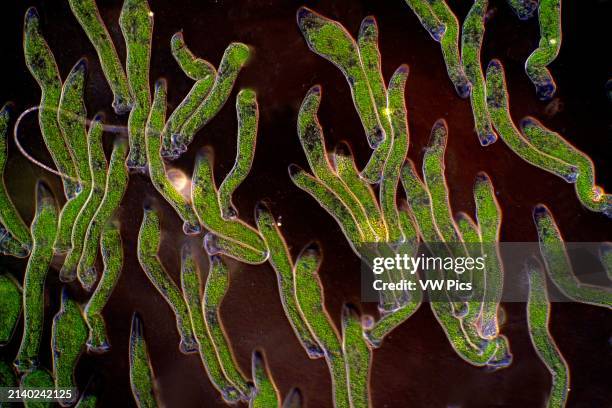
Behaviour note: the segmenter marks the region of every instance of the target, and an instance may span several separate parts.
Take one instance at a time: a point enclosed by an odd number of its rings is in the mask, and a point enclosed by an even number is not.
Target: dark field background
[[[258,145],[253,170],[234,197],[242,218],[253,224],[253,207],[258,200],[268,198],[294,255],[312,239],[321,242],[325,257],[321,272],[328,311],[338,325],[342,302],[359,303],[359,264],[334,221],[316,202],[292,184],[286,172],[289,163],[307,164],[295,131],[297,110],[309,86],[322,83],[324,93],[320,117],[330,149],[340,140],[349,140],[362,166],[370,153],[343,74],[330,63],[309,51],[295,23],[295,12],[302,3],[341,22],[356,36],[362,18],[372,13],[379,21],[383,71],[387,80],[400,63],[408,63],[411,70],[406,93],[411,141],[409,155],[419,166],[432,123],[443,116],[451,128],[446,163],[453,210],[473,213],[472,188],[475,174],[483,169],[491,176],[504,212],[503,241],[531,241],[537,239],[531,216],[532,206],[543,202],[551,208],[567,241],[612,241],[612,221],[582,208],[571,185],[522,161],[500,141],[486,149],[480,146],[474,133],[469,101],[458,99],[446,73],[438,43],[432,40],[403,1],[164,1],[148,0],[155,14],[151,82],[160,77],[168,78],[170,110],[177,106],[192,85],[172,59],[169,44],[171,35],[182,28],[189,48],[217,66],[228,42],[241,41],[254,47],[253,59],[241,73],[229,101],[219,114],[201,131],[187,153],[175,164],[189,175],[199,147],[213,145],[216,155],[215,171],[219,183],[233,164],[236,138],[235,95],[240,88],[251,87],[257,92],[260,109]],[[492,58],[500,58],[507,69],[512,112],[515,122],[527,114],[536,116],[591,156],[597,168],[598,183],[610,192],[612,185],[609,161],[612,150],[610,111],[605,85],[610,76],[609,37],[610,1],[565,1],[563,5],[563,43],[560,56],[551,67],[559,88],[557,98],[550,104],[539,102],[523,70],[524,60],[539,42],[537,19],[521,23],[503,1],[494,1],[485,37],[483,66]],[[178,282],[179,248],[185,240],[178,217],[155,191],[146,176],[134,174],[120,210],[125,256],[124,271],[105,311],[112,350],[101,356],[83,355],[76,372],[81,390],[93,375],[104,407],[134,406],[128,379],[128,341],[132,312],[141,312],[161,400],[168,407],[225,406],[210,384],[198,356],[180,354],[173,313],[146,278],[136,259],[136,241],[144,200],[152,200],[163,212],[162,262]],[[515,362],[508,368],[494,372],[470,366],[455,354],[426,304],[393,333],[374,354],[371,384],[373,405],[377,407],[542,407],[550,388],[550,374],[532,349],[526,328],[524,303],[505,304],[507,319],[501,331],[509,337]],[[308,407],[331,407],[330,378],[324,360],[309,360],[295,338],[281,308],[274,273],[269,265],[247,266],[233,262],[230,288],[222,307],[222,317],[240,367],[249,374],[252,349],[264,349],[271,373],[284,397],[293,385],[302,389]],[[80,56],[86,55],[91,63],[86,99],[89,118],[99,111],[106,112],[108,124],[125,124],[128,117],[115,117],[110,106],[112,97],[100,70],[95,52],[64,1],[28,1],[6,3],[0,16],[2,71],[0,101],[13,100],[18,112],[38,103],[39,89],[23,63],[22,20],[28,6],[37,6],[46,38],[55,54],[63,79]],[[551,330],[571,370],[570,407],[612,407],[610,376],[612,369],[612,315],[605,309],[579,304],[555,303],[552,308]],[[10,159],[5,176],[7,186],[28,224],[32,218],[35,180],[41,176],[50,181],[58,198],[62,196],[59,179],[30,164],[10,142]],[[58,258],[47,279],[45,335],[41,349],[44,365],[50,367],[49,342],[51,317],[57,312],[61,285],[56,275],[62,260]],[[126,49],[117,23],[122,1],[99,1],[99,7],[122,58]],[[50,164],[33,115],[26,119],[21,136],[23,144],[37,157]],[[26,262],[2,257],[0,265],[21,279]],[[15,357],[21,330],[0,355],[10,361]],[[450,1],[461,22],[471,1]],[[88,297],[75,283],[70,291],[84,302]],[[361,309],[374,314],[375,304],[366,304]],[[105,142],[109,150],[114,135],[107,133]],[[204,255],[200,266],[205,274],[207,266]]]

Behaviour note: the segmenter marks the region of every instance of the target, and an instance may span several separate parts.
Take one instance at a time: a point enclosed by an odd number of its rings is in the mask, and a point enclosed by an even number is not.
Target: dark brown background
[[[327,309],[338,324],[342,302],[359,303],[359,264],[333,220],[311,198],[291,184],[286,170],[289,163],[307,164],[295,132],[296,113],[308,87],[320,82],[325,90],[320,115],[329,147],[343,139],[349,140],[362,166],[370,154],[344,78],[333,65],[309,51],[295,23],[295,11],[303,2],[289,1],[150,1],[156,22],[151,81],[161,76],[168,78],[171,109],[178,104],[191,85],[171,57],[168,39],[181,28],[192,51],[217,65],[228,42],[242,41],[254,47],[254,57],[243,71],[226,106],[198,135],[187,154],[176,164],[189,174],[199,146],[214,145],[218,182],[232,166],[235,150],[236,119],[233,107],[237,90],[247,86],[256,90],[260,107],[259,138],[253,171],[234,196],[242,218],[253,223],[253,207],[258,199],[268,198],[294,255],[313,238],[320,241],[326,256],[321,272],[326,294]],[[503,241],[528,241],[536,238],[530,211],[536,203],[546,203],[557,217],[567,241],[612,241],[611,220],[582,208],[569,184],[520,160],[501,142],[482,149],[474,134],[469,102],[457,98],[446,74],[438,44],[432,40],[403,1],[342,1],[306,1],[306,5],[341,22],[356,35],[361,19],[372,13],[379,20],[384,75],[387,80],[400,63],[409,63],[411,71],[407,89],[411,143],[409,156],[419,164],[433,121],[444,116],[451,130],[446,162],[453,210],[473,213],[472,186],[476,173],[482,169],[491,175],[504,211]],[[522,67],[526,58],[538,43],[538,21],[519,22],[503,1],[492,1],[492,16],[486,28],[483,64],[496,56],[506,64],[514,119],[533,114],[593,157],[601,186],[612,191],[609,162],[611,148],[610,107],[605,88],[612,65],[607,57],[610,1],[564,1],[562,51],[551,68],[560,89],[552,106],[538,101]],[[426,305],[386,339],[383,347],[375,352],[371,384],[375,407],[541,407],[550,389],[550,375],[533,350],[526,329],[524,304],[506,304],[507,320],[502,330],[509,338],[515,360],[510,368],[494,372],[470,366],[455,354]],[[164,213],[162,258],[172,275],[178,279],[179,249],[184,239],[178,218],[154,190],[145,176],[133,175],[120,212],[126,257],[124,271],[105,311],[113,348],[107,355],[82,357],[77,372],[81,389],[95,373],[103,407],[133,406],[128,377],[127,348],[132,311],[141,312],[162,401],[169,407],[224,406],[207,379],[197,355],[181,355],[172,312],[145,277],[136,260],[135,247],[144,199],[153,199]],[[308,407],[331,407],[330,380],[324,360],[309,361],[295,338],[280,306],[274,272],[267,264],[257,267],[232,264],[231,287],[222,307],[223,320],[241,368],[248,373],[252,349],[264,349],[273,376],[283,396],[296,385],[305,393]],[[64,78],[74,63],[84,54],[91,60],[87,96],[88,116],[103,110],[109,123],[125,124],[126,118],[112,115],[110,94],[90,44],[68,8],[67,1],[38,1],[4,5],[0,20],[3,79],[0,100],[13,100],[18,111],[38,103],[39,90],[24,66],[21,44],[22,18],[28,6],[35,5],[40,12],[43,28]],[[608,310],[579,304],[554,304],[551,330],[571,369],[570,407],[610,407],[612,398],[608,375],[612,370],[612,319]],[[62,194],[58,180],[26,162],[11,143],[10,160],[5,177],[9,189],[28,222],[32,219],[34,182],[41,176],[51,181],[58,196]],[[122,59],[126,50],[117,23],[122,1],[97,1]],[[50,162],[32,116],[23,127],[23,141],[36,156]],[[55,268],[47,279],[47,324],[57,309],[60,286]],[[21,278],[26,262],[3,257],[1,264]],[[470,1],[452,1],[452,7],[462,21],[469,8]],[[20,333],[16,333],[13,343],[2,351],[5,359],[14,359]],[[48,323],[42,348],[43,360],[49,365]],[[73,284],[70,290],[85,302],[86,296]],[[364,305],[365,311],[374,312],[374,305]],[[109,148],[113,135],[107,134],[106,144]]]

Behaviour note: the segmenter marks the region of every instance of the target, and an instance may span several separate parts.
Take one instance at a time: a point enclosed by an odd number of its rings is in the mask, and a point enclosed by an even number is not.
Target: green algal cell
[[[201,224],[214,234],[231,241],[243,247],[243,251],[254,252],[253,257],[260,260],[256,263],[264,262],[267,256],[267,250],[262,239],[255,229],[238,219],[226,220],[222,218],[213,172],[213,154],[211,149],[205,147],[196,160],[192,181],[192,187],[191,191],[194,208]],[[248,261],[238,254],[232,254],[237,260]]]
[[[559,53],[561,46],[562,37],[561,16],[561,0],[540,0],[538,11],[538,15],[540,30],[540,37],[538,48],[532,52],[525,62],[525,71],[535,86],[537,95],[542,100],[549,100],[554,96],[556,89],[556,84],[550,72],[547,67],[555,60]]]
[[[541,0],[507,0],[508,5],[512,8],[515,13],[520,20],[525,20],[530,19],[534,15],[538,8],[539,2]]]
[[[0,223],[0,253],[4,255],[13,256],[19,258],[23,258],[27,257],[30,253],[30,249],[19,241]]]
[[[570,389],[570,373],[569,368],[558,348],[549,330],[550,310],[550,304],[547,292],[546,278],[541,266],[536,259],[530,259],[525,267],[529,280],[529,293],[527,305],[527,319],[530,339],[539,357],[552,375],[552,384],[550,393],[547,399],[546,407],[559,408],[565,407]]]
[[[369,346],[363,335],[361,323],[358,313],[349,305],[344,305],[342,313],[342,346],[346,367],[349,391],[350,403],[352,407],[359,408],[366,408],[370,406],[369,388],[369,381],[372,358],[372,351]]]
[[[88,142],[88,150],[90,174],[92,182],[89,197],[79,212],[73,226],[71,238],[71,247],[66,257],[63,265],[60,271],[60,280],[68,282],[75,280],[77,273],[77,267],[83,251],[87,229],[95,213],[103,198],[107,171],[107,163],[102,144],[103,126],[100,116],[96,116],[91,122],[87,138]]]
[[[133,99],[130,94],[130,90],[127,78],[107,29],[99,13],[95,0],[69,0],[70,8],[97,52],[104,75],[113,94],[114,98],[112,105],[117,114],[124,114],[131,110],[133,105]]]
[[[509,102],[503,66],[499,60],[492,60],[487,67],[486,80],[487,104],[493,125],[504,142],[512,150],[524,160],[531,164],[556,175],[571,183],[576,181],[578,170],[575,166],[553,157],[538,150],[522,136],[515,126],[512,120],[509,109]]]
[[[226,377],[240,393],[240,397],[245,400],[249,398],[251,390],[244,375],[236,363],[234,355],[231,349],[231,345],[223,327],[220,314],[220,307],[223,299],[229,287],[229,270],[218,255],[209,256],[209,270],[205,285],[204,298],[202,305],[205,319],[205,324],[212,342],[223,371]]]
[[[228,403],[234,403],[240,399],[240,395],[238,391],[227,378],[222,369],[213,344],[204,321],[201,289],[202,289],[200,274],[193,257],[192,247],[187,243],[181,247],[181,286],[189,312],[191,322],[198,346],[200,357],[209,379],[214,387],[220,392],[224,400]]]
[[[0,309],[2,313],[0,317],[0,347],[8,344],[11,339],[18,321],[21,315],[22,309],[22,290],[18,282],[11,274],[0,274]]]
[[[221,60],[216,78],[214,83],[208,94],[189,118],[184,124],[179,133],[172,135],[172,150],[177,156],[184,153],[198,131],[203,127],[216,115],[226,102],[232,89],[239,72],[249,59],[250,51],[247,45],[240,43],[231,43],[226,49]]]
[[[46,368],[37,368],[24,374],[21,379],[19,386],[20,390],[23,392],[29,389],[35,388],[54,389],[54,382],[51,374]],[[24,399],[23,401],[26,408],[43,408],[52,407],[54,403],[50,402],[40,401]]]
[[[221,184],[218,192],[222,216],[227,219],[234,218],[238,215],[235,207],[232,202],[233,193],[244,180],[250,172],[255,152],[259,113],[255,92],[249,89],[243,89],[238,94],[236,100],[236,108],[238,123],[237,152],[234,165]]]
[[[209,255],[213,255],[220,254],[228,256],[248,264],[260,264],[266,261],[268,254],[267,252],[254,251],[249,247],[230,239],[219,236],[210,232],[204,236],[204,248]]]
[[[565,296],[575,301],[594,305],[612,309],[612,289],[608,287],[599,286],[587,284],[580,282],[574,273],[568,256],[566,250],[564,240],[550,211],[545,205],[539,205],[534,208],[533,215],[534,221],[537,229],[539,240],[540,252],[544,261],[548,274],[555,285]]]
[[[249,403],[249,408],[267,408],[280,407],[281,402],[279,393],[276,386],[272,380],[271,376],[267,367],[263,353],[255,349],[252,356],[252,374],[254,385],[254,389],[253,394]]]
[[[609,279],[612,280],[612,242],[603,242],[600,247],[599,252],[599,257],[600,261],[604,268],[607,274]]]
[[[116,284],[120,276],[123,265],[123,251],[120,233],[120,226],[116,223],[110,220],[103,229],[101,237],[101,250],[104,267],[100,280],[95,290],[84,309],[84,313],[87,324],[89,328],[89,336],[87,342],[87,349],[95,353],[102,353],[108,351],[111,346],[106,333],[106,325],[102,313],[103,309],[111,295]]]
[[[134,104],[128,119],[129,148],[128,167],[141,171],[146,168],[145,129],[151,103],[151,96],[149,80],[149,71],[151,52],[151,44],[153,29],[153,14],[150,9],[147,0],[125,0],[122,9],[119,19],[119,24],[126,42],[127,55],[126,62],[127,79],[131,93],[134,97]]]
[[[323,352],[317,343],[314,339],[312,334],[299,310],[295,296],[295,287],[293,271],[294,267],[288,248],[284,240],[277,223],[269,209],[265,203],[261,202],[256,205],[256,219],[258,228],[269,250],[269,261],[271,265],[276,273],[280,298],[285,314],[302,346],[305,350],[310,358],[319,358],[323,356]]]
[[[31,228],[31,233],[33,240],[32,252],[28,261],[24,278],[23,293],[24,327],[20,348],[14,364],[19,372],[25,372],[38,366],[38,353],[43,331],[44,309],[45,298],[44,293],[44,285],[53,255],[53,242],[56,233],[58,214],[56,200],[48,186],[43,181],[38,181],[36,187],[36,208],[35,215]]]
[[[431,7],[431,1],[427,0],[405,0],[407,5],[411,8],[419,20],[421,24],[435,41],[440,42],[442,37],[445,33],[446,27],[434,13]]]
[[[575,189],[580,202],[591,211],[602,212],[612,218],[612,195],[604,193],[602,188],[595,184],[595,168],[593,163],[587,155],[572,145],[559,134],[547,128],[535,118],[531,117],[526,117],[520,121],[521,132],[530,143],[539,150],[546,154],[573,165],[578,169],[578,173],[575,185]]]
[[[282,408],[302,408],[304,399],[301,392],[298,388],[292,388],[288,393],[283,402]]]
[[[485,81],[481,61],[481,51],[485,29],[485,20],[488,7],[488,0],[476,0],[472,6],[465,19],[462,27],[461,44],[461,58],[465,74],[471,85],[470,99],[474,121],[475,131],[481,145],[486,146],[492,144],[497,140],[497,136],[493,130],[491,120],[486,101]]]
[[[155,376],[144,337],[144,329],[142,321],[138,314],[133,313],[129,347],[129,369],[131,390],[136,404],[139,408],[150,408],[157,407],[158,403],[156,395],[156,389]]]
[[[66,197],[71,198],[76,195],[79,190],[78,179],[74,163],[57,121],[58,106],[60,101],[62,84],[55,58],[40,30],[40,18],[36,9],[32,7],[25,12],[23,45],[26,65],[41,89],[41,97],[38,118],[42,136],[57,169],[63,175],[62,180]]]
[[[203,79],[211,75],[215,76],[216,73],[214,67],[206,60],[196,57],[186,45],[182,31],[174,34],[171,39],[171,51],[174,58],[186,75],[190,78],[196,81]]]
[[[182,353],[191,353],[196,351],[197,347],[186,302],[180,290],[168,274],[158,257],[158,253],[161,240],[161,230],[159,217],[155,209],[149,208],[145,208],[142,223],[139,231],[137,256],[140,264],[149,280],[162,296],[174,313],[176,318],[176,326],[181,338],[179,348]]]
[[[62,290],[60,309],[53,319],[51,344],[54,382],[56,388],[71,388],[76,389],[75,372],[77,362],[84,348],[88,333],[87,326],[82,314],[81,308],[75,300],[71,299],[66,288]],[[78,392],[74,392],[70,399],[63,401],[62,406],[72,405],[78,398]]]
[[[8,363],[0,359],[0,387],[15,387],[18,385],[17,380],[17,376],[16,376],[12,366]],[[4,405],[1,406],[4,407]],[[9,406],[11,405],[6,405]]]
[[[401,181],[406,194],[406,198],[411,212],[414,216],[419,232],[421,238],[424,243],[430,243],[439,242],[442,240],[433,220],[431,205],[431,198],[425,186],[419,177],[413,162],[407,158],[401,170]]]

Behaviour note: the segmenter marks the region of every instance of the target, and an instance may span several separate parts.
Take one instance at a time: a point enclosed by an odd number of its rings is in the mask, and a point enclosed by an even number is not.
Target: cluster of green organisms
[[[237,363],[219,312],[232,275],[225,257],[250,264],[269,262],[276,274],[281,305],[295,335],[310,359],[324,358],[330,372],[334,407],[371,407],[370,380],[373,354],[389,334],[413,315],[425,300],[423,291],[382,290],[377,317],[362,314],[356,305],[344,304],[338,329],[327,312],[319,271],[324,253],[315,241],[304,247],[294,261],[269,204],[261,200],[255,208],[256,227],[239,219],[232,195],[249,173],[254,159],[259,114],[255,91],[240,89],[235,100],[238,125],[236,162],[218,187],[215,182],[213,149],[203,147],[195,160],[189,196],[172,181],[166,163],[185,152],[197,133],[225,106],[241,68],[249,61],[250,48],[243,43],[230,43],[217,67],[191,53],[180,31],[171,38],[170,47],[177,64],[194,84],[181,103],[167,116],[167,80],[157,79],[151,94],[149,79],[153,18],[147,0],[125,0],[118,20],[128,50],[124,69],[94,0],[69,0],[72,11],[96,50],[118,114],[128,114],[127,139],[116,136],[108,162],[103,149],[104,121],[102,113],[88,120],[84,100],[88,62],[81,58],[62,82],[53,53],[45,41],[36,9],[27,9],[24,24],[25,63],[42,90],[38,116],[42,136],[62,181],[66,201],[62,208],[43,179],[36,182],[34,219],[28,228],[10,199],[3,180],[0,184],[0,251],[6,255],[28,259],[22,283],[3,270],[0,276],[0,347],[9,343],[23,314],[23,335],[14,364],[0,359],[0,386],[77,388],[75,372],[81,353],[105,353],[111,348],[102,312],[123,270],[123,247],[118,212],[132,171],[147,173],[155,189],[175,210],[187,235],[203,234],[203,245],[209,259],[204,283],[192,244],[186,243],[181,248],[180,285],[173,281],[158,254],[163,241],[163,221],[155,204],[145,203],[136,253],[144,274],[175,315],[181,353],[198,355],[208,379],[228,405],[242,401],[253,407],[302,407],[304,398],[296,387],[282,400],[262,350],[253,350],[251,372],[246,374]],[[485,275],[461,275],[461,279],[475,283],[468,294],[444,293],[442,300],[429,293],[432,312],[458,356],[473,366],[501,369],[513,363],[509,340],[501,332],[504,268],[498,247],[502,215],[490,176],[482,172],[475,179],[473,193],[476,218],[452,211],[445,171],[445,153],[450,130],[443,119],[434,122],[420,172],[407,156],[410,143],[405,92],[409,68],[401,64],[386,85],[382,74],[378,26],[373,16],[364,17],[356,41],[340,23],[302,6],[297,12],[297,24],[311,50],[336,65],[346,78],[372,153],[367,165],[359,171],[348,142],[340,142],[329,154],[318,115],[323,89],[317,84],[306,93],[297,117],[297,133],[312,173],[290,164],[289,178],[334,217],[355,254],[370,267],[376,257],[416,253],[422,244],[435,256],[485,256]],[[488,1],[475,0],[463,24],[459,49],[459,21],[443,0],[405,0],[432,37],[440,43],[451,81],[461,97],[471,97],[476,132],[482,145],[493,143],[498,136],[522,159],[575,184],[577,197],[586,208],[612,216],[612,198],[595,185],[594,165],[587,156],[531,116],[520,121],[520,132],[511,118],[502,62],[493,59],[483,74],[480,58]],[[524,265],[529,283],[527,318],[532,344],[554,379],[546,406],[564,407],[569,391],[569,369],[549,331],[550,306],[545,274],[568,299],[612,309],[612,292],[607,288],[581,283],[574,274],[560,232],[550,211],[540,204],[533,211],[543,265],[535,258]],[[525,68],[541,96],[549,97],[555,85],[546,66],[555,58],[560,44],[560,1],[508,1],[521,20],[538,10],[542,40]],[[141,408],[161,405],[152,358],[148,352],[143,319],[134,312],[129,343],[129,379],[135,403]],[[65,282],[77,281],[91,296],[83,306],[72,298],[67,287],[62,290],[60,307],[51,324],[51,367],[44,367],[39,359],[45,321],[45,281],[54,256],[66,254],[58,276]],[[0,112],[0,172],[5,173],[11,107],[6,104]],[[94,408],[100,396],[89,387],[60,404]],[[612,245],[603,244],[599,259],[612,277]],[[391,270],[381,279],[416,281],[419,276]],[[103,264],[102,272],[95,270],[99,250]],[[25,406],[48,406],[52,403],[29,403]]]

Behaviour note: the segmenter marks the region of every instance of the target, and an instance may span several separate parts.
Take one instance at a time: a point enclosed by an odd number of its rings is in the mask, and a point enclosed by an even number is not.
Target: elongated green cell
[[[56,388],[71,388],[76,389],[75,372],[77,362],[85,346],[88,330],[80,307],[76,301],[70,297],[66,288],[62,290],[60,309],[53,319],[51,343],[53,366],[53,377]],[[70,399],[61,404],[64,406],[71,405],[78,399],[78,393],[76,391]]]
[[[107,29],[99,13],[95,0],[69,0],[70,8],[97,52],[104,75],[113,94],[114,98],[112,105],[117,114],[124,114],[131,110],[133,105],[133,99],[130,94],[130,90],[127,78]]]
[[[249,47],[241,43],[231,43],[226,49],[221,60],[216,78],[209,93],[199,105],[190,117],[186,120],[179,133],[171,134],[172,140],[171,141],[173,153],[178,156],[185,152],[197,132],[209,122],[219,111],[227,100],[232,89],[239,72],[249,59],[250,54]]]
[[[543,205],[539,205],[534,208],[533,215],[538,234],[539,240],[540,252],[544,261],[548,274],[555,285],[565,296],[575,301],[594,305],[612,309],[612,289],[608,287],[599,286],[587,284],[580,282],[574,273],[569,259],[566,250],[563,238],[553,217],[549,209]]]
[[[158,407],[156,392],[155,376],[144,337],[144,329],[142,321],[138,314],[134,313],[132,320],[129,348],[129,369],[131,391],[137,406],[143,408]]]
[[[547,291],[546,278],[541,266],[536,259],[532,259],[527,262],[526,269],[529,280],[529,293],[527,307],[527,317],[529,333],[532,343],[539,357],[552,375],[552,382],[551,391],[546,406],[552,408],[560,408],[565,407],[569,393],[570,377],[569,368],[558,348],[549,330],[550,308]]]
[[[512,8],[515,13],[520,20],[525,20],[530,19],[534,15],[538,8],[539,2],[541,0],[507,0],[508,5]]]
[[[161,230],[159,218],[157,211],[151,208],[144,208],[144,214],[138,237],[138,246],[137,255],[140,265],[151,282],[171,308],[175,315],[176,319],[176,326],[181,338],[179,348],[182,353],[191,353],[196,351],[197,347],[186,302],[180,290],[168,274],[158,257],[158,253],[161,240]]]
[[[12,275],[3,273],[0,276],[0,309],[2,313],[0,317],[0,347],[8,344],[12,337],[21,314],[22,310],[22,290],[18,282]]]
[[[26,246],[19,241],[0,223],[0,253],[4,255],[13,256],[19,258],[23,258],[27,257],[30,253],[30,248]]]
[[[562,37],[561,18],[561,0],[540,0],[538,10],[538,15],[540,30],[540,37],[538,48],[532,52],[525,62],[525,71],[535,86],[537,95],[542,100],[549,100],[554,96],[556,89],[556,84],[550,72],[547,67],[555,60],[559,53],[561,46]]]
[[[347,384],[347,372],[339,334],[326,310],[323,289],[318,272],[322,260],[322,256],[318,244],[314,243],[304,248],[296,260],[294,271],[295,277],[295,293],[300,310],[313,334],[323,351],[331,376],[334,407],[338,408],[350,406],[349,392]]]
[[[481,145],[486,146],[492,144],[497,140],[497,136],[493,130],[486,100],[486,96],[485,81],[481,63],[481,51],[485,29],[485,20],[488,7],[488,0],[475,0],[465,19],[462,27],[461,44],[461,59],[466,77],[471,84],[470,99],[474,121],[475,131]]]
[[[74,224],[72,231],[71,240],[72,245],[64,261],[64,263],[60,271],[60,280],[68,282],[75,280],[77,273],[77,267],[83,251],[87,229],[95,213],[103,198],[107,169],[107,163],[102,144],[103,128],[101,116],[97,115],[91,122],[87,139],[89,160],[90,176],[92,181],[91,190],[86,202],[79,212]]]
[[[493,125],[506,145],[524,160],[531,164],[556,175],[571,183],[576,181],[578,171],[576,167],[568,163],[557,159],[538,150],[522,136],[515,126],[512,120],[509,109],[509,102],[503,66],[499,60],[492,60],[487,67],[486,80],[487,104]]]
[[[607,274],[609,279],[612,280],[612,242],[603,242],[600,247],[599,252],[599,259]]]
[[[359,408],[370,407],[369,386],[369,381],[372,358],[372,352],[368,344],[363,335],[361,323],[359,316],[355,309],[349,305],[344,305],[342,313],[342,346],[346,367],[349,391],[350,403],[352,407]]]
[[[238,219],[226,220],[222,218],[213,172],[213,154],[211,149],[205,148],[197,158],[192,178],[192,187],[191,192],[193,205],[199,220],[208,230],[241,246],[243,251],[251,252],[256,262],[251,261],[248,263],[263,263],[267,257],[267,250],[263,241],[255,229]],[[234,253],[232,256],[239,260],[250,261],[244,257]]]
[[[254,385],[254,391],[249,402],[249,408],[267,408],[280,407],[281,402],[279,393],[276,386],[273,381],[266,365],[266,361],[262,352],[255,350],[252,355],[252,374]]]
[[[95,290],[84,309],[85,319],[89,329],[89,336],[87,340],[87,349],[95,353],[102,353],[108,351],[111,346],[106,333],[106,325],[102,313],[103,309],[111,295],[114,288],[120,276],[123,265],[123,251],[120,233],[120,227],[116,222],[110,221],[104,226],[101,237],[101,250],[104,267],[100,280]]]
[[[17,378],[14,371],[12,366],[8,363],[3,360],[0,360],[0,387],[15,387],[18,385]],[[5,403],[4,402],[2,406],[3,408]],[[9,406],[11,405],[6,405]]]
[[[262,202],[258,202],[255,210],[257,225],[269,251],[269,261],[271,265],[276,273],[280,298],[285,314],[302,346],[305,350],[310,358],[319,358],[323,356],[323,352],[317,343],[300,312],[295,295],[295,285],[293,272],[294,266],[290,256],[289,250],[284,240],[277,223],[267,205]]]
[[[227,219],[234,218],[238,215],[237,211],[232,201],[233,194],[238,187],[244,180],[250,172],[255,152],[259,113],[255,92],[250,89],[243,89],[238,94],[236,100],[236,109],[238,121],[237,153],[234,165],[221,184],[218,192],[221,211],[223,217]]]
[[[415,14],[423,27],[435,41],[440,42],[446,30],[446,26],[440,20],[433,11],[431,7],[431,1],[427,0],[405,0],[407,4]]]
[[[88,137],[86,129],[86,121],[87,113],[84,100],[85,82],[87,71],[87,60],[83,57],[73,67],[63,85],[57,116],[57,120],[67,142],[67,146],[75,160],[77,173],[81,188],[79,193],[74,197],[68,200],[61,210],[58,225],[58,230],[54,245],[55,251],[59,253],[67,252],[71,247],[71,238],[73,226],[81,209],[85,204],[91,192],[92,181],[89,167],[88,150]]]
[[[103,230],[119,206],[127,187],[129,177],[126,162],[126,158],[128,150],[128,143],[125,139],[121,138],[115,140],[114,147],[111,155],[104,193],[103,197],[87,229],[81,257],[77,269],[77,274],[79,281],[83,287],[88,291],[92,289],[98,277],[95,266],[100,240]]]
[[[33,370],[26,372],[21,378],[19,386],[21,391],[24,392],[29,389],[35,388],[50,389],[54,389],[54,382],[51,374],[46,368],[37,368]],[[54,403],[49,402],[24,399],[23,401],[25,408],[41,408],[52,407]]]
[[[181,31],[174,34],[171,39],[171,51],[174,58],[186,75],[190,78],[196,81],[203,79],[211,74],[215,76],[215,69],[209,62],[203,59],[196,57],[186,45],[182,31]]]
[[[44,309],[45,298],[44,293],[44,286],[46,277],[53,255],[53,242],[56,233],[58,214],[56,200],[48,186],[43,182],[39,180],[36,186],[36,208],[35,215],[31,228],[33,243],[32,251],[26,269],[24,278],[23,295],[24,325],[21,343],[18,354],[15,360],[15,368],[22,373],[36,367],[38,363],[38,353],[43,331]]]
[[[572,145],[559,134],[547,128],[535,118],[531,117],[526,117],[520,121],[521,132],[529,142],[539,150],[546,154],[573,165],[578,169],[578,173],[575,185],[575,190],[580,201],[584,206],[593,211],[602,212],[612,218],[612,195],[604,193],[601,187],[595,185],[595,168],[593,163],[587,155]]]
[[[288,393],[283,402],[282,408],[303,408],[303,397],[301,391],[297,388],[293,387]]]
[[[41,96],[38,119],[43,139],[57,169],[62,175],[62,181],[66,197],[71,198],[79,192],[78,180],[74,163],[57,121],[57,115],[61,94],[62,84],[55,58],[40,30],[40,18],[37,11],[34,7],[30,7],[26,12],[24,23],[24,31],[23,44],[26,65],[41,89]]]
[[[203,247],[209,255],[225,255],[241,261],[248,264],[259,264],[263,262],[267,259],[267,252],[263,253],[256,251],[254,251],[249,247],[230,239],[229,239],[210,232],[205,234],[204,238]]]
[[[202,307],[205,319],[205,324],[223,371],[226,377],[239,392],[242,399],[247,399],[250,394],[250,388],[244,375],[236,363],[229,340],[224,330],[220,314],[220,307],[223,299],[229,287],[229,271],[219,255],[209,256],[209,272],[206,280]]]

